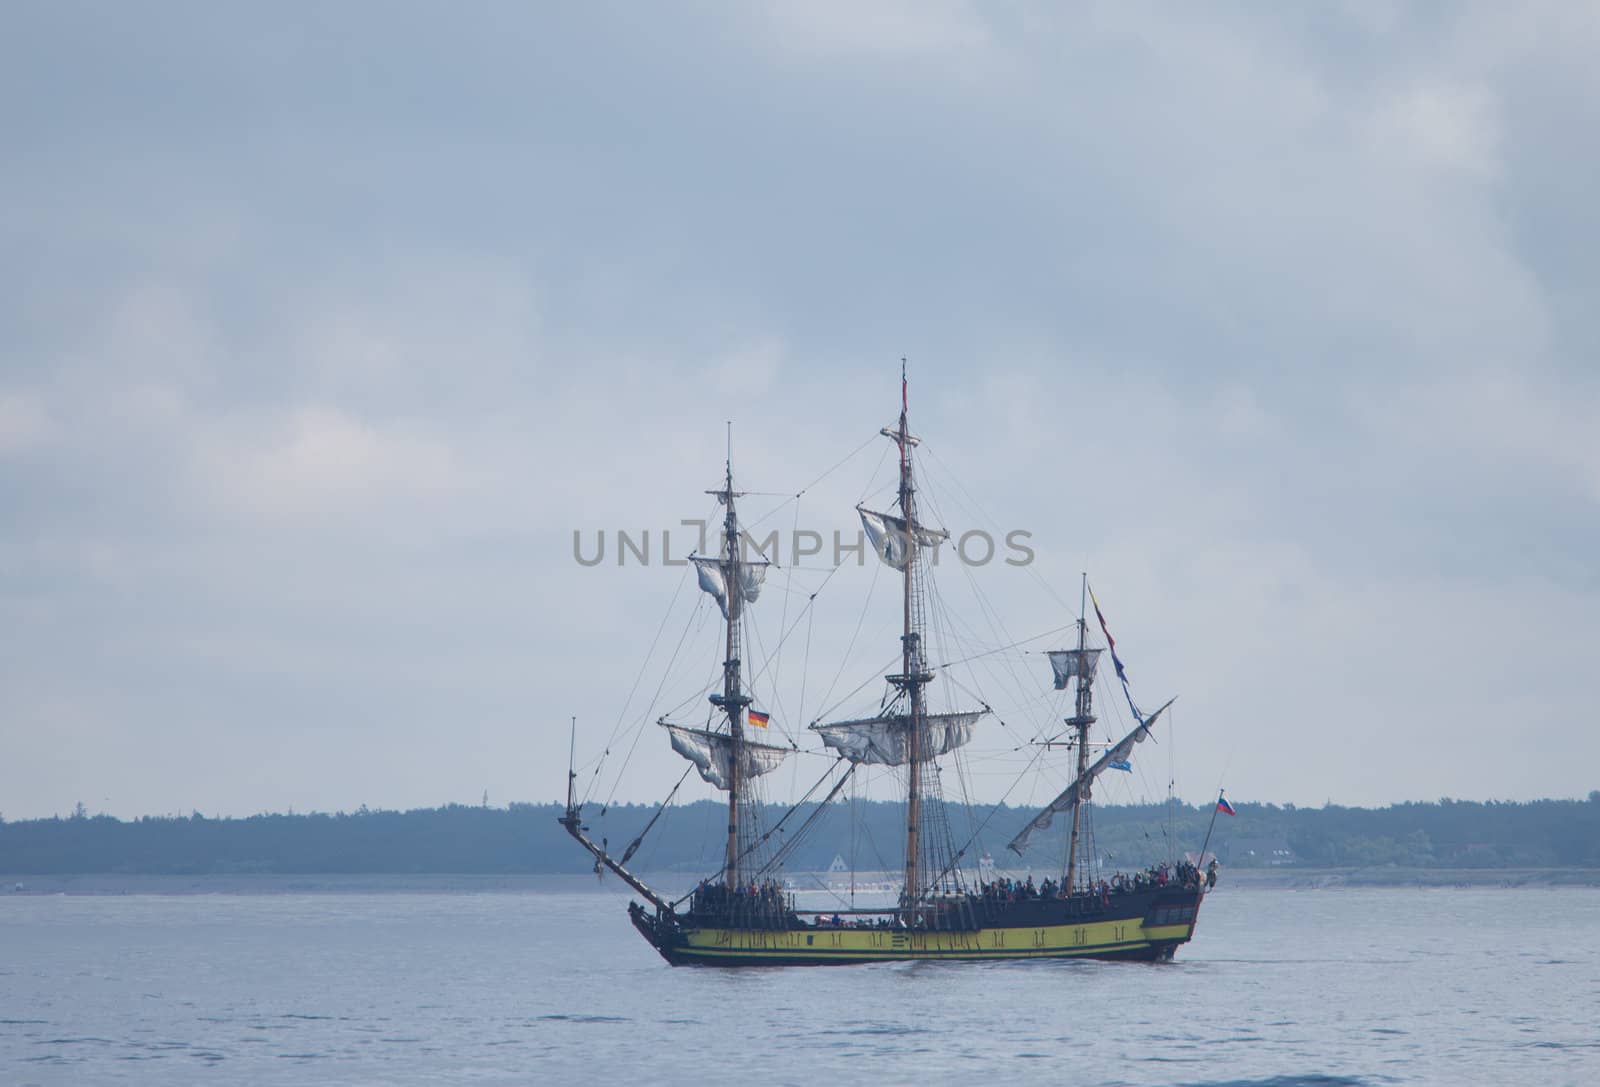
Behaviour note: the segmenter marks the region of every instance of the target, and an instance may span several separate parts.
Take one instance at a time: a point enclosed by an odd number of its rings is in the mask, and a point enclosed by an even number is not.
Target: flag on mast
[[[1233,816],[1237,814],[1234,808],[1226,799],[1220,792],[1216,807],[1217,811]]]
[[[1106,640],[1116,674],[1122,685],[1127,702],[1136,720],[1143,724],[1148,724],[1147,720],[1132,698],[1124,666],[1116,651],[1115,641],[1109,630],[1108,626],[1091,587],[1086,585],[1090,600]]]
[[[767,728],[769,724],[769,715],[767,712],[754,709],[750,709],[746,715],[750,724],[756,727]]]
[[[1090,599],[1103,633],[1106,638],[1116,673],[1123,683],[1128,683],[1123,664],[1117,654],[1114,639],[1110,633],[1105,619],[1091,588],[1089,588]]]

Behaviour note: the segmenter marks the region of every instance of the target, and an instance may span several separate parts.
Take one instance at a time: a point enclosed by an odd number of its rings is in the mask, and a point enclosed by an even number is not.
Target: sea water
[[[1198,937],[1166,965],[1075,962],[916,963],[754,970],[667,967],[632,929],[615,885],[575,891],[0,895],[0,1084],[738,1084],[753,1087],[855,1083],[1352,1085],[1357,1084],[1600,1084],[1600,891],[1587,889],[1260,889],[1222,885],[1202,909]]]

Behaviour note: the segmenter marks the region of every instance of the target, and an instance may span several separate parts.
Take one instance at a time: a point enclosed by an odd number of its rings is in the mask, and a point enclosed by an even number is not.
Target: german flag
[[[763,728],[767,728],[769,723],[769,713],[754,709],[750,709],[747,715],[749,723],[753,726]]]

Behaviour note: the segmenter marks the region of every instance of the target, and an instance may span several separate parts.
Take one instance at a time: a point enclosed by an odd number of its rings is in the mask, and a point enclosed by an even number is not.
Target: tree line
[[[150,816],[126,821],[77,809],[72,816],[0,822],[0,874],[480,873],[582,873],[593,863],[558,824],[559,805],[520,803],[504,807],[453,805],[429,809],[257,815],[248,817]],[[1447,799],[1372,809],[1236,803],[1237,815],[1214,817],[1211,805],[1166,804],[1094,806],[1086,824],[1098,864],[1126,870],[1198,852],[1214,822],[1210,847],[1227,865],[1245,867],[1600,867],[1600,790],[1581,800],[1478,802]],[[806,805],[783,820],[783,807],[763,810],[767,852],[783,849],[783,872],[821,871],[835,864],[861,872],[899,868],[904,811],[894,802],[841,801],[821,811]],[[720,866],[726,807],[706,799],[665,810],[628,864],[636,870],[709,874]],[[1066,818],[1036,838],[1022,861],[1003,846],[1034,813],[1001,805],[949,809],[950,832],[969,871],[989,856],[1001,869],[1060,867]],[[584,811],[590,835],[620,857],[658,810],[654,806],[624,804]],[[808,819],[812,825],[799,841],[789,840]]]

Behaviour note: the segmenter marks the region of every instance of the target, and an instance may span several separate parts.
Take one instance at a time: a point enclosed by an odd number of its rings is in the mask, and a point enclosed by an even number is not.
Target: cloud
[[[1460,464],[1463,482],[1473,487],[1516,486],[1518,480],[1535,481],[1577,502],[1600,503],[1600,432],[1591,424],[1600,408],[1600,390],[1591,382],[1554,382],[1527,367],[1504,367],[1467,369],[1446,379],[1421,380],[1396,388],[1386,401],[1372,405],[1371,421],[1397,439],[1429,446]]]
[[[762,18],[780,47],[827,56],[839,54],[876,58],[923,54],[942,55],[971,53],[990,44],[990,34],[976,6],[959,0],[944,0],[922,4],[893,0],[867,5],[849,3],[838,0],[823,0],[811,3],[787,2],[762,8]]]
[[[1412,157],[1428,167],[1448,172],[1460,172],[1477,179],[1494,180],[1502,174],[1499,123],[1494,97],[1486,88],[1418,85],[1397,94],[1383,108],[1377,127],[1381,153],[1397,157]]]
[[[332,13],[311,36],[206,17],[107,14],[91,28],[33,10],[3,71],[13,152],[0,185],[0,493],[13,520],[0,548],[6,645],[0,712],[24,736],[0,771],[12,815],[104,798],[121,813],[423,803],[559,789],[568,714],[579,711],[590,748],[680,702],[694,712],[720,660],[715,627],[674,568],[574,564],[572,533],[659,531],[710,514],[732,418],[735,468],[752,524],[855,531],[853,507],[892,475],[879,428],[898,411],[899,358],[908,357],[929,504],[950,527],[1032,531],[1035,566],[940,570],[949,654],[1069,622],[1081,570],[1094,576],[1143,697],[1178,692],[1185,780],[1295,802],[1587,792],[1588,742],[1558,727],[1585,704],[1574,647],[1594,643],[1600,460],[1593,433],[1598,154],[1582,140],[1596,21],[1567,7],[1216,9],[1197,15],[1132,5],[1018,9],[889,4],[633,12],[623,25],[585,10],[441,20],[372,7]],[[752,620],[763,662],[791,634],[758,688],[794,727],[838,701],[875,703],[898,619],[875,567],[777,571]],[[992,657],[959,672],[1025,734],[1055,714],[1027,660]],[[1563,757],[1489,762],[1447,754],[1501,737],[1509,714]],[[658,797],[677,770],[645,733],[616,795]],[[1532,681],[1489,698],[1475,686],[1484,648],[1526,662]],[[998,796],[1017,737],[998,733],[978,781]]]
[[[36,447],[49,439],[54,428],[46,410],[36,395],[16,392],[0,393],[0,454],[13,454]]]
[[[403,425],[380,426],[323,405],[300,408],[248,434],[231,427],[218,428],[196,456],[218,496],[245,509],[269,513],[328,510],[376,498],[423,496],[445,492],[458,485],[459,472],[448,444],[431,436],[409,432]]]

